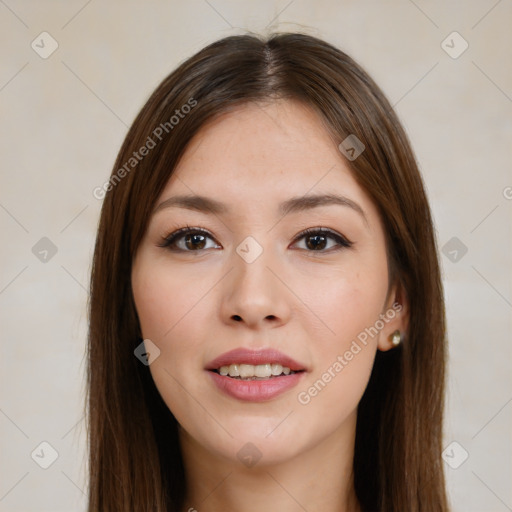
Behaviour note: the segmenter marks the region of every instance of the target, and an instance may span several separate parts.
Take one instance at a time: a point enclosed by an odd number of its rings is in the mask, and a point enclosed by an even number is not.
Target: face
[[[262,459],[260,464],[285,461],[339,436],[355,425],[357,406],[369,380],[376,350],[390,349],[389,334],[402,325],[393,294],[386,300],[389,285],[384,231],[375,205],[353,178],[344,158],[314,113],[298,103],[289,101],[260,105],[246,105],[204,127],[192,141],[160,197],[132,267],[133,293],[143,336],[161,350],[149,367],[159,392],[181,426],[181,434],[206,452],[241,465],[245,450]],[[177,201],[176,196],[201,196],[215,202]]]

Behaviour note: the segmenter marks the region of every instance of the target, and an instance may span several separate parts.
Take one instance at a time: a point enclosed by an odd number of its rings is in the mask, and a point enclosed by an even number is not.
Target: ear
[[[399,280],[397,283],[392,286],[380,317],[384,323],[384,327],[379,331],[378,342],[378,350],[385,351],[395,347],[391,340],[393,334],[397,329],[400,333],[402,344],[407,339],[410,311],[409,301]]]

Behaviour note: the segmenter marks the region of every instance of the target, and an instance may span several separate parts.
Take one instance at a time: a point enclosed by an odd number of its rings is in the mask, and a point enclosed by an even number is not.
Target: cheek
[[[171,270],[166,266],[154,261],[141,267],[135,266],[132,275],[133,292],[143,338],[151,340],[160,349],[160,354],[150,366],[151,373],[157,387],[171,410],[189,407],[194,404],[187,402],[188,395],[182,392],[184,385],[186,389],[193,388],[190,376],[202,370],[200,355],[204,349],[202,345],[204,338],[204,319],[211,318],[210,303],[207,293],[215,284],[213,277],[203,276],[200,281],[194,280],[194,275]],[[211,330],[208,334],[213,337]]]
[[[296,289],[299,295],[308,306],[313,314],[307,316],[315,321],[304,325],[305,329],[309,329],[309,338],[322,346],[320,356],[342,350],[365,329],[375,324],[382,310],[388,286],[386,259],[383,256],[382,261],[378,258],[372,258],[372,262],[366,262],[364,258],[351,260],[348,264],[338,269],[329,268],[308,274],[308,279],[302,279],[296,282]]]
[[[325,313],[326,322],[335,333],[330,338],[334,341],[335,339],[342,340],[354,339],[367,328],[375,323],[379,316],[384,301],[387,288],[384,283],[380,283],[356,277],[341,281],[327,289],[322,297],[322,309]]]
[[[219,279],[211,273],[199,273],[191,268],[178,272],[156,258],[150,259],[145,253],[134,266],[132,274],[132,284],[134,298],[143,338],[149,339],[156,344],[160,351],[159,357],[151,364],[150,369],[156,384],[160,390],[181,388],[173,381],[174,377],[180,382],[186,382],[191,375],[202,369],[200,354],[204,351],[205,323],[212,323],[212,294],[208,294]],[[165,391],[168,396],[166,401],[174,402],[175,398]],[[208,334],[213,338],[215,334],[209,330]]]
[[[322,336],[310,329],[309,338],[316,341],[312,354],[314,363],[312,373],[297,392],[298,408],[307,416],[310,430],[329,433],[334,430],[348,418],[356,409],[369,381],[377,348],[377,337],[369,334],[369,329],[379,318],[386,291],[387,281],[376,280],[374,275],[361,276],[356,272],[349,276],[339,279],[324,288],[322,294],[315,294],[318,314],[328,329],[324,327]]]
[[[132,275],[132,282],[134,298],[143,336],[155,342],[161,350],[172,344],[179,345],[178,340],[182,338],[183,332],[187,333],[187,342],[200,339],[192,334],[195,329],[199,329],[200,325],[194,319],[203,317],[207,314],[205,310],[207,302],[205,294],[216,283],[212,277],[202,276],[200,281],[195,280],[193,275],[175,271],[157,262],[149,264],[143,264],[139,267],[135,266]]]
[[[212,317],[208,311],[209,299],[207,292],[215,283],[215,279],[206,277],[194,282],[194,275],[181,272],[171,271],[166,266],[154,261],[139,267],[135,266],[132,275],[133,293],[143,338],[151,340],[160,349],[160,354],[149,367],[154,382],[165,403],[181,424],[200,423],[207,420],[200,415],[194,400],[196,383],[194,377],[201,368],[201,360],[199,356],[204,348],[201,344],[204,339],[204,322],[198,320]]]
[[[316,275],[318,287],[302,288],[304,300],[321,320],[321,327],[317,321],[303,326],[308,332],[308,338],[315,341],[311,348],[313,371],[301,389],[302,394],[297,397],[300,404],[304,405],[313,404],[310,410],[318,408],[318,414],[325,407],[332,411],[333,416],[344,415],[357,405],[367,385],[371,372],[377,348],[377,333],[374,327],[379,320],[388,287],[386,260],[383,256],[382,261],[376,258],[366,263],[364,259],[354,260],[336,273],[336,279],[332,279],[332,268],[330,277]]]

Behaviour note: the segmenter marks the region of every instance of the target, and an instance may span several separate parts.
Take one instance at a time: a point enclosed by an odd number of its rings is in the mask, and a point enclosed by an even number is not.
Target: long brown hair
[[[441,452],[445,373],[445,309],[433,222],[421,177],[405,132],[383,93],[363,69],[341,50],[313,36],[293,34],[275,34],[266,39],[252,35],[230,36],[209,45],[183,63],[157,87],[132,124],[120,150],[110,180],[94,194],[104,198],[93,261],[89,310],[90,324],[88,358],[89,512],[138,511],[180,511],[184,503],[185,479],[175,419],[157,391],[148,369],[133,354],[142,336],[133,300],[130,278],[132,262],[145,231],[154,205],[192,137],[209,121],[245,103],[284,99],[299,100],[315,110],[337,145],[353,134],[366,146],[361,156],[348,163],[356,180],[374,201],[383,220],[391,280],[400,282],[409,302],[409,323],[404,342],[396,349],[377,353],[370,381],[358,407],[354,463],[355,490],[364,511],[395,512],[448,511]]]

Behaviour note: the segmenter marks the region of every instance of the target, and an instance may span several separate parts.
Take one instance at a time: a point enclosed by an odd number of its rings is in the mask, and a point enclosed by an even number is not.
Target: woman
[[[109,181],[98,191],[104,198],[91,277],[89,360],[90,511],[212,511],[216,510],[448,511],[441,455],[445,356],[445,312],[433,224],[424,188],[410,145],[392,108],[375,83],[350,57],[322,40],[301,34],[280,34],[265,40],[250,35],[229,37],[213,43],[180,65],[153,93],[128,132]]]

